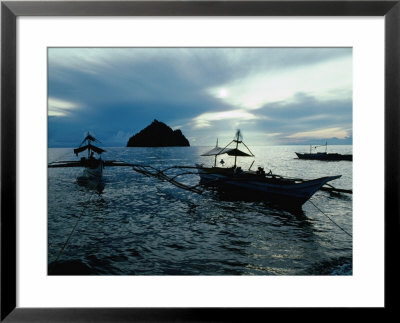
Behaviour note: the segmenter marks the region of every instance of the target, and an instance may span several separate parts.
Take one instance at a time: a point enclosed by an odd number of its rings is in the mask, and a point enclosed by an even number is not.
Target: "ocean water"
[[[103,190],[80,185],[75,180],[82,172],[82,168],[48,168],[48,254],[49,274],[110,275],[352,275],[352,194],[334,194],[320,190],[298,210],[290,211],[259,201],[245,201],[228,199],[209,189],[201,195],[181,189],[166,182],[134,172],[131,167],[105,167],[104,172]],[[352,162],[346,161],[327,162],[298,160],[294,152],[308,152],[309,146],[258,146],[250,148],[256,157],[252,169],[261,166],[279,175],[309,179],[331,175],[343,175],[340,179],[329,183],[337,188],[352,189]],[[199,156],[213,147],[169,147],[165,148],[107,148],[102,158],[152,166],[158,169],[163,169],[173,165],[192,166],[196,163],[213,164],[213,158]],[[77,160],[71,148],[49,148],[48,153],[49,162],[60,160]],[[198,174],[189,174],[178,178],[185,183],[193,186],[199,182]],[[352,153],[352,146],[329,146],[329,152]],[[252,162],[253,158],[239,158],[238,163],[246,170]],[[228,166],[233,158],[223,158]]]

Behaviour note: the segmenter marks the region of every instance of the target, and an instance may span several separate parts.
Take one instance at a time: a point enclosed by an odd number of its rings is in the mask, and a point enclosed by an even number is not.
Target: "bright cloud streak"
[[[331,138],[335,137],[339,139],[343,139],[349,136],[349,132],[345,130],[340,128],[329,128],[327,129],[321,129],[312,131],[304,132],[300,132],[287,136],[286,137],[286,138],[297,139],[311,139],[315,138],[318,139]]]
[[[195,128],[199,128],[210,127],[212,121],[229,120],[235,119],[246,120],[258,119],[258,117],[251,113],[241,110],[231,110],[233,111],[229,111],[210,113],[205,113],[198,116],[193,119],[195,126]]]
[[[293,102],[296,98],[296,94],[301,93],[314,97],[320,101],[324,101],[340,99],[347,99],[352,97],[352,57],[342,57],[335,60],[332,60],[311,66],[303,66],[289,70],[275,71],[263,71],[247,77],[219,87],[208,89],[211,95],[239,108],[248,110],[253,109],[257,109],[269,103],[287,101],[287,103]],[[231,94],[228,96],[221,96],[221,87]]]
[[[75,103],[50,97],[48,99],[48,116],[64,116],[68,114],[68,110],[72,109],[76,109],[80,106],[76,104]]]

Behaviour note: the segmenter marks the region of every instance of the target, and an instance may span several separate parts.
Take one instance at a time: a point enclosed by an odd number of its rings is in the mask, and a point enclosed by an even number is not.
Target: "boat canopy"
[[[87,145],[74,149],[74,153],[77,155],[81,152],[86,150],[89,149],[97,153],[98,154],[100,154],[106,151],[98,147],[94,146],[89,143]]]
[[[81,145],[86,141],[88,141],[101,142],[95,138],[89,133],[88,133],[86,137],[85,137],[81,143]]]
[[[202,156],[215,156],[224,154],[228,154],[230,156],[236,156],[249,157],[253,157],[253,155],[248,154],[236,148],[226,148],[214,147],[213,149],[201,155]]]
[[[225,153],[221,151],[225,150],[223,151],[229,150],[231,149],[228,149],[224,148],[226,149],[219,147],[214,147],[214,148],[207,152],[201,155],[202,156],[214,156]]]

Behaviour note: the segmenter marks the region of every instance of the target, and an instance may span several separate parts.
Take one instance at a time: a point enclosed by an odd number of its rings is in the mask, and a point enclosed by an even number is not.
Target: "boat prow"
[[[91,181],[100,181],[102,178],[104,164],[103,160],[100,158],[98,159],[93,159],[85,160],[83,174],[77,178],[78,182]]]

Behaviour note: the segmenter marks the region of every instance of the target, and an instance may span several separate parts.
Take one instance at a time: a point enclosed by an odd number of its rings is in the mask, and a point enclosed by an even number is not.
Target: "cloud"
[[[295,133],[291,135],[286,136],[286,138],[301,139],[318,139],[333,138],[344,139],[348,137],[349,137],[349,131],[339,128],[329,128],[325,129],[317,129],[317,130],[301,132]]]
[[[71,109],[75,109],[79,108],[79,105],[73,102],[68,101],[54,98],[49,96],[48,101],[48,115],[51,116],[65,116],[69,113]]]
[[[208,92],[215,97],[220,99],[236,107],[249,110],[258,109],[269,103],[285,101],[287,103],[293,102],[296,98],[296,94],[300,92],[310,96],[317,97],[319,101],[328,101],[338,99],[348,99],[352,97],[352,61],[351,57],[340,57],[337,59],[319,63],[312,66],[299,66],[289,70],[288,69],[269,71],[261,70],[256,73],[230,83],[222,84],[217,87],[210,88]],[[224,95],[221,95],[222,88]]]
[[[201,114],[195,117],[193,120],[194,127],[197,128],[211,127],[213,121],[230,120],[234,119],[243,120],[252,120],[257,119],[257,116],[253,114],[243,110],[229,110],[231,111],[215,112],[210,112]]]
[[[53,145],[61,144],[66,145],[65,138],[70,137],[72,147],[72,130],[80,134],[91,129],[96,131],[105,145],[124,145],[128,134],[132,135],[151,123],[155,118],[175,128],[181,126],[186,137],[195,138],[197,144],[205,144],[222,133],[227,136],[237,128],[242,128],[249,136],[280,139],[291,135],[316,129],[342,128],[351,130],[352,116],[352,75],[351,48],[49,48],[48,53],[49,137]],[[276,136],[267,136],[270,132]]]

